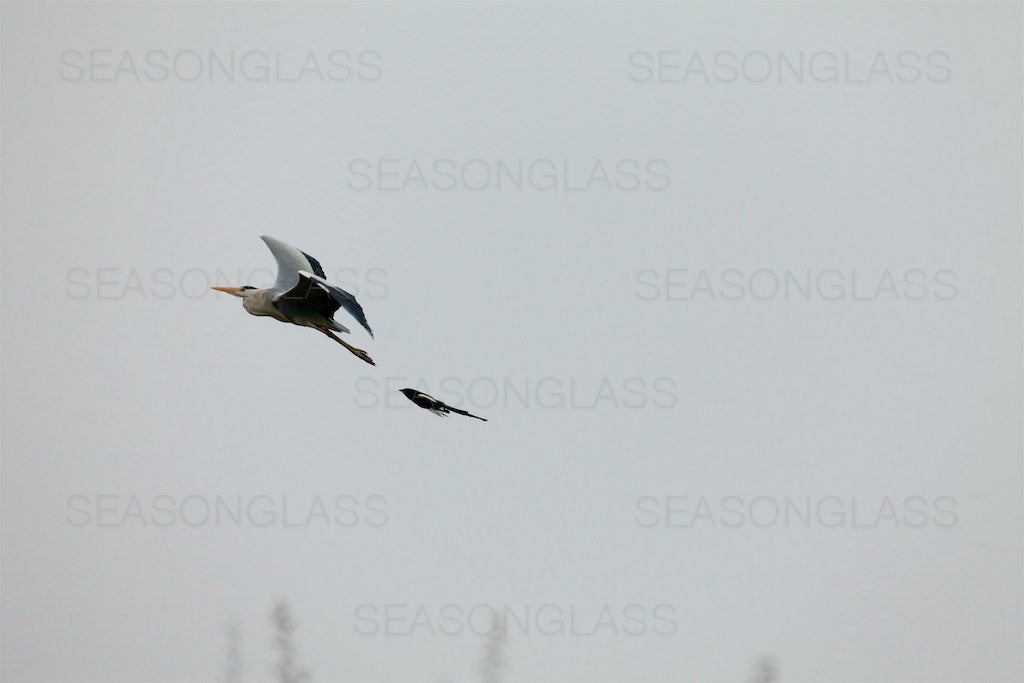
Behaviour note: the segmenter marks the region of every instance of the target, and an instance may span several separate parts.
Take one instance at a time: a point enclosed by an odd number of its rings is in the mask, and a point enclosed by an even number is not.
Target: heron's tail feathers
[[[351,334],[351,330],[347,327],[337,321],[333,319],[329,319],[328,324],[331,330],[342,333]]]

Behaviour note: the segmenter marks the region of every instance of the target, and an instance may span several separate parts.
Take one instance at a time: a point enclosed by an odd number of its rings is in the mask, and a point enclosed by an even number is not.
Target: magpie
[[[455,413],[484,421],[488,421],[486,419],[472,414],[466,411],[448,405],[443,402],[438,400],[423,392],[409,388],[404,388],[400,390],[406,397],[416,405],[442,417],[447,417],[449,413]]]

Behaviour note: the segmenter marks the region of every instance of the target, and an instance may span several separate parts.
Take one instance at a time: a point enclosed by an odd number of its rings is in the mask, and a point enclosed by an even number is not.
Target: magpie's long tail
[[[450,406],[446,406],[448,410],[455,413],[466,416],[471,417],[483,421],[487,421],[487,419],[477,416],[472,414],[467,411],[456,408]]]

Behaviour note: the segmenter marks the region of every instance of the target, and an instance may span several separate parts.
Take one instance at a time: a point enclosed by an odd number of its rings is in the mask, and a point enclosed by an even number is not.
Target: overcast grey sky
[[[298,623],[297,649],[316,681],[476,680],[493,614],[507,616],[506,681],[741,681],[759,656],[775,657],[783,681],[1018,681],[1022,679],[1021,3],[699,3],[676,4],[4,4],[2,10],[2,680],[12,683],[177,683],[225,680],[225,623],[238,625],[246,682],[272,681],[269,615],[274,599],[287,598]],[[312,254],[361,300],[377,339],[338,314],[378,363],[370,368],[313,332],[246,315],[238,301],[207,286],[271,283],[274,263],[259,234],[269,233]],[[490,421],[429,415],[396,392],[415,385]]]

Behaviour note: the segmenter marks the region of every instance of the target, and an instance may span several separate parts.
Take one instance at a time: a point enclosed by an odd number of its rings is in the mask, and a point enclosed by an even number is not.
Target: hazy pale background
[[[2,15],[2,618],[2,679],[8,683],[216,681],[224,677],[224,624],[240,628],[246,681],[270,681],[270,604],[286,597],[298,621],[298,653],[317,681],[475,680],[486,637],[435,629],[443,605],[575,609],[581,623],[630,604],[672,607],[672,634],[546,635],[536,624],[507,638],[507,681],[735,681],[749,677],[755,657],[775,656],[784,681],[1021,681],[1021,655],[1021,6],[1017,3],[870,3],[856,4],[163,4],[4,4]],[[269,232],[312,253],[356,291],[378,336],[353,335],[379,362],[371,369],[315,334],[246,315],[237,300],[204,290],[207,284],[268,284],[271,259],[257,235]],[[406,171],[413,164],[549,160],[588,172],[596,161],[664,161],[662,189],[486,187],[363,189],[353,161]],[[856,273],[861,285],[917,269],[954,282],[952,290],[929,282],[925,298],[710,299],[665,286],[704,271],[819,273],[830,268]],[[679,78],[678,66],[659,77],[634,62],[693,54],[828,55],[851,66],[835,80]],[[730,496],[747,501],[845,500],[843,524],[687,524],[680,497],[719,504]],[[272,524],[153,523],[153,501],[253,500],[264,494],[276,500]],[[191,50],[202,56],[207,73],[160,79],[115,72],[103,62]],[[263,81],[209,75],[208,53],[280,57],[285,68]],[[441,395],[492,420],[435,419],[387,390],[419,383]],[[361,636],[356,609],[390,604],[434,618],[435,632],[399,625]],[[371,63],[343,82],[316,76],[288,83],[311,50],[319,60],[338,49]],[[282,523],[340,495],[356,497],[356,524]],[[936,55],[940,67],[859,81],[878,55]],[[877,523],[877,509],[890,499],[902,518],[907,498],[925,500],[924,525]],[[386,524],[374,525],[368,497],[383,496]],[[97,50],[95,72],[78,68]]]

